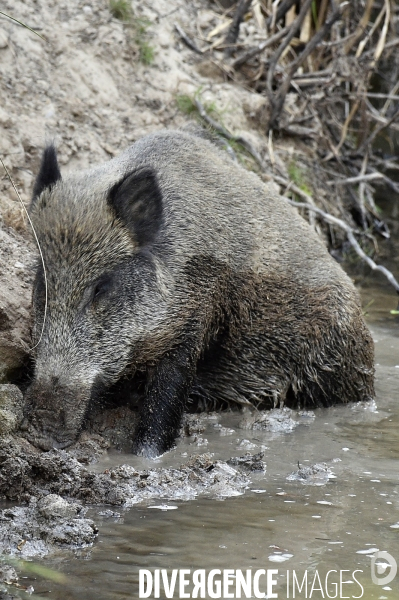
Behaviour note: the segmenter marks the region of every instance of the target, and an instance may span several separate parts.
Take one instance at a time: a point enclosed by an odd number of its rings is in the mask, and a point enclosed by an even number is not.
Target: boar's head
[[[96,393],[116,381],[129,366],[133,370],[138,356],[145,360],[146,344],[154,345],[165,318],[165,285],[160,285],[162,268],[153,251],[163,227],[162,195],[153,168],[111,161],[105,166],[62,179],[54,146],[45,149],[39,174],[34,187],[30,216],[40,247],[43,259],[38,265],[33,292],[33,336],[35,367],[33,380],[27,391],[25,417],[22,428],[30,441],[43,449],[62,448],[74,442],[82,426],[91,400]]]

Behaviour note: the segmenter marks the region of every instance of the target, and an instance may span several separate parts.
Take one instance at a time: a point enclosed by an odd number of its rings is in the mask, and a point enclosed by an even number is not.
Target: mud
[[[287,481],[297,481],[304,485],[324,485],[331,479],[335,478],[335,476],[332,472],[330,467],[325,463],[321,464],[317,463],[309,466],[299,466],[298,470],[292,473],[287,477]]]
[[[8,555],[21,557],[44,556],[58,548],[79,548],[88,546],[94,542],[98,529],[93,521],[84,517],[86,504],[106,504],[127,507],[156,498],[164,500],[189,500],[201,495],[217,498],[241,495],[250,482],[248,477],[225,462],[212,459],[211,455],[205,454],[194,457],[178,468],[137,470],[129,465],[122,465],[99,474],[92,473],[65,452],[55,452],[33,457],[15,444],[7,446],[8,460],[1,456],[2,476],[2,493],[19,502],[28,500],[28,506],[18,506],[0,511],[0,552]],[[108,510],[98,514],[103,517],[119,517],[118,513]],[[70,498],[77,498],[81,503],[72,502]],[[56,491],[70,499],[65,500]]]
[[[171,466],[159,466],[153,461],[145,461],[145,469],[117,463],[118,451],[129,452],[136,422],[136,412],[127,406],[112,408],[94,407],[86,426],[77,443],[66,450],[40,451],[21,436],[18,428],[23,416],[23,396],[18,387],[10,384],[0,385],[0,498],[17,504],[0,512],[0,553],[24,558],[45,556],[63,548],[76,549],[90,546],[95,540],[98,528],[95,521],[85,518],[87,506],[108,505],[126,508],[155,500],[192,500],[200,496],[216,499],[239,496],[249,489],[252,475],[266,473],[265,447],[244,438],[239,441],[238,448],[243,454],[218,461],[212,453],[202,453],[209,443],[204,434],[228,439],[239,434],[240,430],[267,432],[273,436],[291,433],[299,424],[308,425],[314,418],[314,413],[283,408],[269,411],[248,410],[232,413],[234,428],[221,423],[221,415],[217,413],[186,414],[181,429],[181,438],[190,450],[179,454],[186,460]],[[299,476],[301,481],[315,479],[329,481],[325,472],[306,475],[303,468]],[[110,467],[99,469],[110,453],[117,462]],[[118,518],[120,514],[109,509],[100,512],[97,516]]]
[[[244,429],[253,430],[265,431],[277,433],[288,433],[292,431],[301,423],[310,423],[315,417],[314,411],[295,411],[285,407],[284,408],[267,411],[258,411],[244,418],[240,423],[240,428]]]
[[[23,417],[23,396],[21,391],[16,385],[8,384],[0,385],[0,437],[9,434],[18,429]]]
[[[249,482],[247,477],[223,461],[213,460],[211,454],[203,454],[192,457],[179,467],[162,469],[152,468],[139,470],[129,465],[120,465],[100,473],[93,472],[73,456],[76,451],[53,450],[43,453],[34,449],[23,438],[15,438],[3,443],[0,452],[0,494],[5,499],[21,502],[30,501],[32,496],[40,498],[49,493],[80,500],[86,504],[107,504],[119,506],[130,506],[152,498],[191,499],[200,494],[207,494],[213,497],[233,496],[242,492]],[[93,445],[97,442],[94,438]]]
[[[182,428],[182,437],[191,452],[184,452],[179,455],[187,458],[179,464],[159,467],[155,462],[146,461],[147,469],[125,464],[117,464],[108,468],[97,469],[102,459],[106,461],[108,450],[115,453],[115,440],[123,448],[128,447],[136,413],[125,408],[103,410],[91,419],[91,430],[84,432],[77,443],[67,450],[40,451],[19,435],[14,425],[20,420],[22,412],[22,395],[15,386],[3,384],[0,388],[1,408],[5,416],[0,444],[0,497],[18,505],[0,511],[0,553],[21,557],[43,556],[55,552],[57,548],[83,548],[93,544],[98,528],[95,522],[85,517],[87,506],[106,505],[125,508],[155,500],[187,501],[202,496],[219,499],[242,495],[251,486],[251,474],[267,472],[263,449],[259,452],[258,445],[244,439],[237,445],[245,454],[218,461],[212,453],[200,453],[197,447],[205,444],[201,436],[207,428],[222,436],[237,434],[239,428],[226,427],[216,422],[220,417],[215,414],[186,415]],[[278,419],[280,433],[290,431],[293,415],[300,423],[301,417],[293,410],[271,411],[269,420]],[[248,413],[245,423],[266,422],[269,413],[256,412],[256,418]],[[120,513],[107,509],[98,513],[98,517],[119,517]],[[238,424],[240,417],[237,413],[234,417]]]
[[[230,465],[244,469],[250,471],[248,472],[255,471],[265,473],[266,471],[266,463],[262,460],[264,456],[264,452],[253,455],[248,451],[244,456],[238,457],[232,457],[228,462]]]
[[[0,307],[0,383],[9,381],[25,370],[27,365],[30,345],[30,305],[34,258],[33,245],[30,241],[24,240],[19,233],[11,228],[5,228],[2,217],[5,213],[4,206],[4,198],[0,198],[0,205]]]
[[[67,501],[55,494],[50,494],[39,499],[31,495],[28,506],[18,506],[0,511],[0,552],[11,557],[28,558],[33,556],[42,557],[59,548],[80,548],[90,546],[97,536],[98,530],[93,521],[84,517],[87,509],[76,503]]]

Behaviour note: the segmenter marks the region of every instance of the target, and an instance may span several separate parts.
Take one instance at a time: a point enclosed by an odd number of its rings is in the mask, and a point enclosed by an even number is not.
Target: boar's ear
[[[41,166],[34,185],[32,202],[47,188],[55,184],[57,181],[61,179],[61,175],[58,163],[56,151],[55,147],[52,145],[48,145],[45,149],[42,156]]]
[[[162,223],[162,194],[159,187],[155,173],[151,168],[146,168],[129,174],[123,180],[112,187],[109,193],[108,201],[115,213],[133,233],[135,238],[140,245],[150,244],[154,239]]]

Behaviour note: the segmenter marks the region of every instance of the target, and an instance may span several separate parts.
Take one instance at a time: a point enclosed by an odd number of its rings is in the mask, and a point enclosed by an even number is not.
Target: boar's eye
[[[92,301],[94,302],[100,300],[108,291],[112,286],[112,282],[110,277],[104,277],[97,281],[94,285],[92,291]]]
[[[111,276],[105,275],[87,287],[84,292],[81,301],[79,305],[79,310],[87,310],[91,306],[97,304],[107,293],[111,289],[112,285],[112,281]]]

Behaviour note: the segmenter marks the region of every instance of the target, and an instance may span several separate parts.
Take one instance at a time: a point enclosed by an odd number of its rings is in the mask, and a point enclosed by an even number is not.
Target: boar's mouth
[[[40,450],[48,451],[52,449],[63,449],[72,445],[76,439],[76,437],[70,437],[63,439],[56,439],[56,436],[45,431],[41,431],[37,429],[25,419],[20,428],[23,432],[24,437],[32,444],[36,447],[42,449]]]
[[[34,382],[28,389],[25,396],[25,417],[20,427],[23,436],[36,447],[46,451],[53,449],[63,449],[73,444],[76,440],[82,428],[90,398],[90,390],[79,390],[75,392],[70,389],[54,389],[44,388]]]

